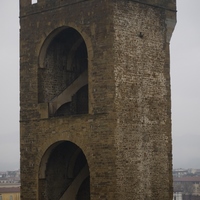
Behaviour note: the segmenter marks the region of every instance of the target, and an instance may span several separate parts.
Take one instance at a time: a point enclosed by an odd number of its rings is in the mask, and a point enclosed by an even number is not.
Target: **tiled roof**
[[[19,193],[20,191],[20,187],[4,187],[0,188],[0,193]]]
[[[196,176],[192,177],[193,176],[189,176],[187,177],[179,177],[181,178],[174,177],[173,180],[175,182],[200,182],[200,176]]]

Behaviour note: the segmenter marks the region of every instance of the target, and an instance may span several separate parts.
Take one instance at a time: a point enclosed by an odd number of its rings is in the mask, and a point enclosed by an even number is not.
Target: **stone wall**
[[[171,131],[171,112],[170,95],[169,58],[168,45],[166,42],[166,22],[165,24],[166,10],[135,3],[130,1],[120,1],[115,4],[114,23],[115,32],[114,49],[115,54],[114,59],[116,64],[114,69],[115,77],[115,105],[117,116],[117,125],[115,133],[116,146],[118,150],[117,161],[119,192],[120,199],[126,198],[131,199],[132,193],[126,192],[133,190],[135,199],[152,199],[153,196],[159,199],[171,199],[171,186],[172,182],[168,172],[172,170]],[[140,185],[140,190],[135,186]]]
[[[148,200],[160,199],[165,200],[172,199],[172,187],[171,164],[172,160],[171,143],[171,116],[169,62],[168,24],[165,19],[175,21],[175,11],[171,11],[172,7],[172,1],[164,1],[160,4],[145,1],[107,0],[80,1],[62,0],[55,1],[41,0],[34,4],[27,0],[21,0],[20,23],[21,27],[20,34],[20,121],[21,180],[22,184],[21,190],[22,200],[28,200],[44,199],[53,189],[46,186],[46,179],[52,180],[54,170],[60,170],[62,176],[55,180],[56,187],[55,199],[69,180],[65,173],[64,167],[66,163],[59,167],[58,163],[66,160],[65,153],[58,158],[55,165],[45,163],[50,163],[54,152],[63,145],[64,152],[68,145],[64,145],[68,141],[80,148],[88,163],[89,176],[76,194],[78,199],[84,194],[84,199],[121,200],[143,199]],[[51,57],[51,43],[59,34],[60,29],[69,31],[69,27],[79,33],[83,39],[87,52],[88,86],[88,97],[84,96],[85,92],[77,95],[77,105],[81,111],[82,103],[78,102],[82,98],[87,100],[88,110],[86,114],[79,113],[53,117],[48,115],[48,103],[58,90],[53,88],[55,84],[61,92],[66,81],[72,77],[61,73],[55,78],[56,83],[48,81],[48,75],[55,77],[47,68],[48,73],[42,75],[43,68],[42,63],[46,55]],[[62,55],[62,61],[57,62],[51,61],[51,70],[55,67],[53,63],[60,65],[55,68],[63,69],[62,65],[66,63],[66,57]],[[90,183],[90,198],[85,190]],[[44,89],[49,89],[50,93],[43,93]],[[50,43],[44,43],[50,36]],[[45,186],[44,194],[40,193]],[[45,46],[47,54],[42,50]],[[59,53],[54,55],[60,57]]]

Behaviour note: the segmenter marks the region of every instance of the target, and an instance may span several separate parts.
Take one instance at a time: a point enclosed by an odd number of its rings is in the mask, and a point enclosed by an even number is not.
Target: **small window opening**
[[[32,0],[32,4],[36,4],[38,0]]]

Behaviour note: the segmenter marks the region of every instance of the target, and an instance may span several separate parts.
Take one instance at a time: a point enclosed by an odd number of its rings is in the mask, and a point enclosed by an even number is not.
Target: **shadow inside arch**
[[[38,61],[39,68],[38,69],[38,103],[48,103],[48,116],[50,117],[69,116],[67,115],[87,114],[88,112],[88,49],[86,44],[82,36],[76,29],[69,27],[60,27],[51,32],[47,37],[44,42],[40,50]]]
[[[39,200],[44,200],[57,199],[62,200],[66,199],[75,200],[90,200],[90,180],[89,167],[85,156],[82,150],[75,144],[71,142],[67,141],[61,141],[53,144],[47,149],[42,158],[40,164],[38,178],[38,182]]]

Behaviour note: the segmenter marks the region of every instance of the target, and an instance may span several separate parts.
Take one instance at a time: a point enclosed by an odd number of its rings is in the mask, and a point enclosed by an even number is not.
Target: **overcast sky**
[[[199,89],[200,85],[200,14],[200,0],[177,0],[177,17],[178,21],[171,41],[171,75],[172,97],[172,124],[173,129],[172,133],[173,143],[173,162],[174,168],[200,168],[200,93]],[[14,170],[19,168],[19,27],[18,18],[19,14],[18,5],[18,0],[1,0],[0,13],[0,23],[1,27],[0,34],[0,88],[1,93],[0,104],[0,108],[1,112],[0,119],[0,171],[7,170]]]
[[[200,0],[178,0],[177,5],[177,24],[171,40],[171,76],[172,98],[172,124],[173,129],[172,133],[173,139],[173,150],[174,168],[182,167],[189,168],[200,168],[200,11]]]

